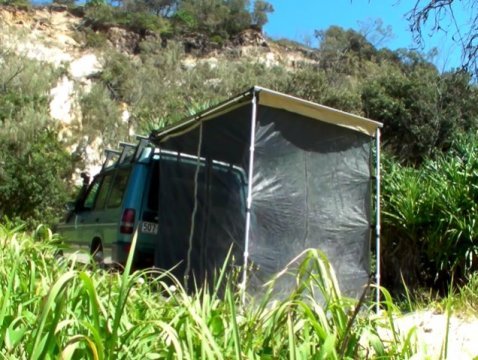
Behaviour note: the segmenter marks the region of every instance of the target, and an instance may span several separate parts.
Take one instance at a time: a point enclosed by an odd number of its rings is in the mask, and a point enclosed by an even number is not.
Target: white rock
[[[181,60],[181,65],[187,70],[191,70],[195,68],[197,63],[196,59],[189,57],[188,58]]]
[[[102,67],[96,55],[94,54],[86,54],[70,63],[69,71],[72,77],[79,79],[90,76],[97,73],[101,71]]]
[[[57,67],[61,65],[62,63],[71,61],[73,57],[69,54],[65,52],[58,48],[54,48],[48,47],[40,43],[34,43],[27,41],[16,43],[16,52],[27,57],[27,58],[40,61],[45,62],[52,64]]]
[[[52,88],[50,92],[51,99],[50,104],[50,114],[52,118],[57,120],[67,125],[71,125],[73,118],[73,98],[75,93],[74,90],[74,83],[71,79],[70,81],[67,76],[63,76],[57,83],[56,87]]]

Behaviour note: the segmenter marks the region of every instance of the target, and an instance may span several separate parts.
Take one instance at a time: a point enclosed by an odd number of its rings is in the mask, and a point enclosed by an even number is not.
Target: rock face
[[[81,158],[86,170],[93,173],[97,170],[101,162],[103,147],[101,139],[88,139],[88,144],[84,145],[85,139],[81,136],[82,130],[82,117],[79,101],[80,97],[91,90],[91,77],[102,71],[101,55],[87,50],[83,50],[83,46],[75,40],[75,28],[79,26],[81,19],[70,14],[64,7],[54,6],[29,11],[5,7],[0,9],[0,41],[4,50],[12,52],[30,59],[49,64],[58,69],[64,69],[64,73],[52,87],[50,91],[50,113],[51,119],[57,122],[59,140],[64,143],[67,150]],[[77,183],[81,180],[79,176],[81,169],[77,170],[73,180]]]
[[[95,137],[85,135],[80,103],[80,99],[91,91],[95,78],[101,75],[105,54],[101,51],[88,48],[85,38],[77,31],[85,25],[80,15],[74,15],[64,6],[52,5],[47,7],[25,10],[4,6],[0,7],[0,42],[3,51],[10,51],[30,59],[49,64],[63,73],[55,83],[51,84],[50,97],[50,116],[58,125],[59,139],[64,143],[67,150],[81,158],[87,172],[94,173],[101,164],[104,147],[116,146],[116,144],[109,144],[99,135]],[[233,39],[211,38],[204,34],[194,33],[173,40],[183,45],[186,56],[180,61],[186,71],[193,71],[198,64],[205,64],[214,69],[222,61],[247,58],[270,67],[279,65],[292,68],[302,61],[312,61],[300,51],[286,51],[276,44],[270,43],[258,29],[247,29],[236,35]],[[120,52],[133,59],[138,56],[140,41],[153,39],[158,45],[158,51],[167,46],[167,39],[154,34],[140,34],[117,27],[108,27],[96,31],[103,31],[109,47],[108,51],[114,50]],[[116,122],[131,135],[135,132],[130,120],[128,104],[118,103],[119,117]]]
[[[255,29],[246,29],[238,34],[232,41],[235,46],[252,46],[269,48],[268,43],[261,32]]]
[[[112,27],[107,30],[106,36],[111,43],[113,47],[117,49],[118,51],[133,54],[137,53],[139,48],[139,44],[141,40],[141,36],[139,34],[120,28],[116,27]]]

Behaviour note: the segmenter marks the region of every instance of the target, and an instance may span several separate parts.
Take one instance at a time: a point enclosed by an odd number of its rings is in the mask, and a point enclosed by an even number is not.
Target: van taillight
[[[123,245],[123,249],[124,253],[129,253],[131,249],[131,245],[132,244],[128,243]]]
[[[135,209],[125,209],[122,216],[121,220],[120,229],[120,233],[125,234],[132,234],[134,230],[135,213]]]

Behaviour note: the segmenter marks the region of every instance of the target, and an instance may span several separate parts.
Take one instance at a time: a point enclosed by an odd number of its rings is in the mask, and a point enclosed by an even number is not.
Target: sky
[[[441,71],[457,67],[461,64],[461,54],[460,47],[452,40],[452,36],[455,32],[451,27],[447,34],[441,32],[430,38],[429,31],[425,31],[424,38],[426,46],[422,48],[418,47],[413,41],[406,15],[415,3],[416,0],[284,0],[267,0],[274,6],[274,12],[269,15],[269,20],[264,29],[266,34],[275,39],[286,38],[305,43],[312,41],[312,46],[316,46],[313,35],[315,30],[325,30],[332,25],[337,25],[347,29],[360,30],[366,24],[371,24],[380,19],[383,23],[383,27],[390,26],[394,37],[378,44],[378,48],[385,47],[394,50],[401,48],[416,49],[426,54],[435,46],[439,53],[433,57],[429,58]],[[455,13],[458,20],[462,21],[466,16],[465,11],[460,8]]]

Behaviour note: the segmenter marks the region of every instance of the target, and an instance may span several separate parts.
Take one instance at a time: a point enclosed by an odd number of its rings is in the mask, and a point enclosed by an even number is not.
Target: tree
[[[315,35],[319,44],[321,68],[329,69],[335,72],[345,74],[352,74],[363,71],[360,68],[361,62],[372,59],[377,52],[373,45],[361,34],[351,29],[346,30],[338,26],[332,26],[325,30],[316,30]]]
[[[376,48],[382,47],[384,44],[394,38],[394,34],[390,25],[384,26],[383,20],[379,18],[375,19],[368,18],[364,21],[359,21],[360,30],[360,34],[364,36],[370,44],[371,44]]]
[[[268,19],[268,14],[273,12],[274,10],[273,6],[269,3],[266,1],[260,0],[256,0],[254,3],[254,9],[252,15],[252,21],[254,25],[260,28],[261,28],[267,23]]]
[[[251,22],[251,15],[249,11],[249,0],[226,0],[225,3],[228,8],[229,8],[229,12],[224,24],[226,29],[228,33],[236,33],[250,26]]]
[[[362,88],[362,99],[363,111],[366,116],[384,123],[383,136],[384,146],[399,159],[408,163],[417,164],[427,157],[448,149],[458,134],[475,129],[477,124],[478,102],[478,89],[470,83],[469,75],[461,71],[440,74],[437,69],[414,52],[397,51],[400,61],[400,68],[395,64],[384,65],[383,73],[366,81]]]
[[[126,9],[130,11],[145,12],[149,12],[155,15],[164,17],[168,17],[172,16],[175,12],[178,6],[179,2],[178,0],[124,0],[123,2]]]
[[[62,214],[64,205],[69,198],[67,187],[67,180],[72,172],[72,163],[71,158],[57,139],[57,134],[53,131],[46,129],[39,129],[29,143],[21,143],[13,141],[0,141],[0,156],[2,160],[0,164],[0,216],[6,216],[12,219],[19,217],[32,226],[42,223],[47,224],[54,224]]]
[[[417,0],[414,7],[407,14],[411,29],[414,35],[416,41],[420,44],[424,43],[423,35],[423,31],[426,26],[430,26],[433,33],[442,31],[446,33],[451,31],[454,41],[458,43],[462,49],[462,66],[478,76],[478,0]],[[455,14],[460,7],[463,12],[467,15],[465,20],[460,20]]]

